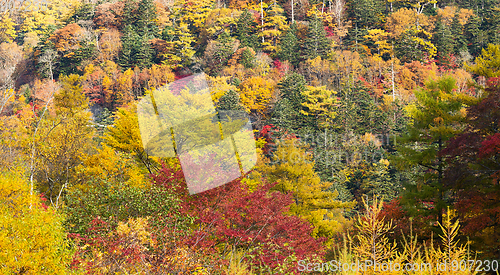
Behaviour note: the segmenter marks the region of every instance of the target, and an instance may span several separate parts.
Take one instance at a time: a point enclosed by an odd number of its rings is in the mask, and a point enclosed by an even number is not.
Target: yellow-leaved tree
[[[240,93],[241,102],[245,107],[247,111],[255,114],[259,117],[264,117],[270,102],[273,97],[274,93],[274,83],[261,77],[255,76],[257,77],[252,77],[246,80],[239,85],[238,89],[239,95]]]
[[[388,41],[390,34],[384,30],[378,29],[371,29],[373,30],[368,30],[368,35],[363,36],[368,39],[372,40],[376,47],[375,51],[376,51],[375,55],[381,56],[385,54],[390,54],[392,48]]]
[[[15,28],[16,24],[17,25],[12,18],[12,17],[8,11],[4,11],[0,16],[0,43],[2,42],[6,42],[11,43],[17,36]]]
[[[383,201],[375,198],[372,205],[369,205],[367,201],[363,197],[363,203],[365,208],[365,212],[363,216],[359,215],[357,219],[356,228],[360,231],[355,237],[355,243],[354,250],[360,261],[370,261],[373,263],[380,263],[387,262],[390,260],[398,262],[395,258],[397,254],[396,251],[396,243],[391,243],[388,237],[388,233],[393,229],[392,221],[386,223],[381,213],[383,205]]]
[[[305,100],[302,104],[305,108],[305,109],[299,111],[304,115],[313,117],[320,128],[325,128],[331,125],[336,115],[335,108],[337,107],[338,101],[334,96],[337,92],[330,90],[326,89],[326,86],[317,87],[311,86],[307,86],[307,89],[303,93]]]
[[[71,274],[69,267],[73,253],[69,248],[69,244],[62,223],[62,216],[51,207],[45,205],[37,193],[30,194],[29,184],[19,175],[3,172],[0,177],[0,274]]]
[[[209,37],[211,37],[229,27],[233,27],[235,26],[240,15],[242,11],[236,9],[223,8],[211,10],[204,23],[204,26],[202,34],[203,38],[208,40]]]
[[[188,23],[181,20],[177,20],[175,24],[171,27],[167,27],[164,31],[167,41],[168,48],[164,55],[164,59],[163,63],[172,67],[173,68],[181,68],[188,65],[192,62],[195,52],[194,45],[196,38],[190,31]]]
[[[58,24],[73,14],[74,9],[81,5],[80,1],[76,0],[45,0],[36,2],[30,1],[23,1],[21,8],[24,12],[19,12],[20,32],[25,34],[30,33],[42,37],[43,33],[49,29],[51,25],[56,25]]]
[[[150,174],[155,170],[155,163],[145,151],[142,144],[137,113],[136,111],[137,107],[135,103],[130,104],[132,105],[118,108],[115,114],[115,120],[113,125],[109,126],[104,138],[106,144],[118,151],[128,153],[135,157],[137,161],[143,164]]]
[[[97,181],[106,180],[104,181],[115,182],[120,181],[136,187],[144,187],[146,184],[144,173],[136,164],[133,159],[131,154],[117,151],[105,144],[103,144],[102,148],[97,149],[97,154],[87,154],[82,157],[82,164],[77,168],[78,178],[78,182],[84,184],[79,188],[86,189],[86,183],[92,180]]]
[[[288,25],[286,23],[286,17],[283,15],[284,11],[282,8],[277,5],[273,5],[266,13],[264,17],[264,21],[261,32],[258,36],[263,38],[262,45],[263,49],[273,55],[276,53],[277,47],[278,38],[288,29]]]
[[[61,196],[67,187],[74,182],[76,176],[75,169],[81,162],[80,156],[91,149],[94,130],[90,123],[91,114],[88,110],[88,100],[83,93],[81,79],[78,75],[62,76],[60,80],[62,88],[56,92],[52,92],[54,97],[49,96],[45,107],[49,107],[47,111],[34,109],[34,115],[25,122],[29,139],[22,142],[29,160],[32,178],[39,184],[39,190],[45,193],[52,203],[57,207]],[[50,105],[51,100],[54,104],[52,111]]]
[[[230,77],[226,76],[219,76],[215,77],[207,76],[207,78],[208,84],[210,88],[210,92],[212,96],[212,99],[214,103],[218,103],[220,98],[228,92],[232,90],[236,90],[235,86],[229,83]]]

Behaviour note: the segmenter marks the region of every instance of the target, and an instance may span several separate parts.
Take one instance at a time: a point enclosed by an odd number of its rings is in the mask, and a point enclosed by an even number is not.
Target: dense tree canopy
[[[297,274],[306,271],[322,272],[335,261],[349,263],[368,260],[405,264],[482,260],[483,264],[500,260],[499,170],[500,24],[498,1],[372,0],[286,0],[124,0],[110,1],[50,0],[10,6],[0,13],[0,269],[7,274]],[[193,189],[193,181],[204,188]]]

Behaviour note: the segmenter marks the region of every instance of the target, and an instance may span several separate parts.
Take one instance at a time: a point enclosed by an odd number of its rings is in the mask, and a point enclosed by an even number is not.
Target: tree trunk
[[[444,189],[442,180],[443,174],[443,167],[442,156],[438,157],[438,178],[439,196],[438,201],[439,205],[443,200],[444,194],[443,196]],[[440,204],[438,207],[437,206],[438,216],[438,221],[442,226],[442,210],[443,210]],[[439,151],[443,150],[442,145],[442,139],[443,138],[439,137]]]
[[[264,18],[263,20],[264,17],[263,12],[263,1],[261,0],[260,5],[261,3],[261,29],[263,33]],[[264,43],[264,36],[262,36],[262,43]]]

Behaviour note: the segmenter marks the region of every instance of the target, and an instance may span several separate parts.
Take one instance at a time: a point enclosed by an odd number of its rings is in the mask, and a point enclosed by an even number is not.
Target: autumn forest
[[[5,2],[0,17],[0,274],[498,274],[500,251],[500,1],[496,0],[61,0]],[[156,110],[169,110],[181,119],[189,113],[187,106],[205,106],[189,92],[188,78],[200,74],[206,82],[208,103],[218,117],[229,111],[242,115],[224,122],[247,118],[255,160],[247,171],[241,168],[243,153],[235,154],[242,173],[217,187],[192,192],[186,162],[179,139],[173,142],[172,155],[153,154],[145,142],[141,116],[146,98]],[[200,180],[221,178],[221,174],[205,172],[208,164],[229,170],[212,154],[197,154],[202,163],[189,158]],[[157,97],[190,99],[186,105],[162,104]],[[185,133],[208,131],[206,126],[185,127]],[[221,128],[211,131],[223,139],[229,135]],[[172,128],[162,137],[175,139]],[[197,119],[199,125],[213,117]]]

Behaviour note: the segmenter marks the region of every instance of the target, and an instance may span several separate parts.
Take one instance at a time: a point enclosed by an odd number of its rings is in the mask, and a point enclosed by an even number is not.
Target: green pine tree
[[[136,58],[136,52],[138,48],[140,42],[140,38],[130,25],[127,25],[123,31],[123,35],[121,39],[122,43],[122,48],[120,52],[119,57],[118,63],[121,67],[126,68],[133,67],[136,63],[135,56]]]
[[[243,107],[240,103],[240,98],[238,93],[232,90],[229,90],[222,96],[220,98],[217,105],[217,110],[226,111],[224,110],[240,111],[244,110],[244,105]]]
[[[135,62],[139,68],[148,68],[152,65],[153,51],[150,46],[149,40],[146,35],[141,37],[139,37],[136,51],[135,56]]]
[[[350,18],[353,18],[353,22],[356,22],[358,26],[357,27],[361,29],[381,28],[383,23],[381,15],[383,11],[383,6],[384,2],[375,0],[359,0],[355,1],[352,1],[348,7],[347,11]]]
[[[132,27],[135,31],[135,25],[138,20],[139,16],[137,12],[137,4],[136,0],[125,0],[123,11],[122,20],[124,27],[125,25],[124,29],[128,26]]]
[[[443,211],[449,203],[448,188],[443,184],[443,174],[446,168],[446,162],[438,153],[445,148],[445,143],[463,129],[465,117],[463,110],[464,106],[471,103],[471,99],[454,91],[457,82],[452,77],[446,76],[434,81],[429,81],[424,89],[415,91],[416,103],[410,106],[410,113],[413,120],[408,126],[408,134],[398,141],[398,152],[400,156],[395,163],[410,170],[422,169],[416,185],[407,185],[404,197],[410,207],[411,214],[432,215],[441,223]]]
[[[306,81],[303,75],[294,72],[294,73],[287,75],[278,85],[281,96],[281,100],[276,105],[271,120],[283,129],[291,131],[295,133],[299,133],[299,130],[306,125],[306,116],[299,111],[303,109],[302,103],[306,101],[303,93],[306,88]]]
[[[306,41],[305,39],[303,50],[302,48],[302,56],[306,59],[312,59],[318,57],[316,56],[321,56],[322,58],[326,58],[328,53],[330,49],[330,41],[326,36],[326,32],[323,25],[322,20],[316,17],[315,17],[310,20]]]
[[[248,47],[246,47],[241,54],[241,56],[240,63],[246,68],[251,68],[255,67],[255,52]]]
[[[400,182],[396,179],[395,174],[390,172],[392,171],[389,168],[388,162],[385,164],[383,160],[376,163],[372,163],[370,171],[364,177],[361,184],[361,188],[365,194],[373,198],[378,197],[387,202],[388,202],[396,198],[401,190]]]
[[[459,53],[464,51],[467,50],[467,44],[465,40],[463,31],[463,27],[459,22],[459,16],[458,12],[457,12],[454,17],[451,26],[451,35],[454,40],[453,45],[453,52],[458,55]]]
[[[303,92],[306,88],[306,81],[303,75],[294,72],[294,73],[288,75],[277,85],[281,93],[282,98],[285,98],[289,100],[292,107],[298,112],[298,110],[302,109],[302,104],[305,100]]]
[[[442,23],[441,18],[439,18],[435,26],[433,38],[433,42],[437,49],[437,54],[439,62],[444,65],[449,64],[449,55],[453,52],[454,46],[454,42],[451,31],[446,25]]]
[[[426,58],[433,58],[435,55],[437,50],[435,46],[430,42],[431,35],[420,28],[413,27],[403,32],[400,36],[395,39],[394,47],[395,47],[396,56],[404,62],[422,61]]]
[[[246,47],[250,47],[254,49],[254,50],[258,50],[260,46],[257,35],[257,24],[254,19],[253,15],[246,8],[240,16],[237,22],[236,27],[236,36],[240,43],[240,48]]]
[[[283,98],[277,102],[274,108],[271,119],[271,123],[276,126],[283,130],[292,131],[295,123],[294,119],[297,114],[294,110],[290,102],[287,98]]]
[[[496,6],[494,6],[489,9],[485,15],[484,25],[486,26],[486,30],[488,34],[488,39],[489,39],[488,43],[495,44],[500,44],[500,7]]]
[[[357,24],[357,22],[354,27],[349,29],[348,33],[343,43],[348,46],[349,46],[349,50],[357,52],[359,52],[363,51],[363,47],[361,47],[361,45],[365,45],[369,42],[367,38],[364,37],[369,34],[367,29],[365,28],[359,28]]]
[[[162,36],[162,39],[168,42],[173,42],[175,38],[174,34],[175,30],[174,26],[168,25],[169,26],[165,26],[165,27],[162,31],[161,38]]]
[[[141,37],[145,37],[147,39],[152,39],[158,36],[159,32],[158,27],[155,22],[157,17],[156,12],[156,7],[153,0],[141,0],[138,5],[137,12],[136,10],[137,16],[137,20],[135,23],[135,27],[136,31]]]
[[[388,114],[380,109],[375,102],[373,98],[365,89],[359,82],[351,89],[344,89],[337,94],[340,98],[334,125],[339,125],[344,132],[351,131],[356,134],[363,135],[367,132],[377,134],[381,134],[387,132],[388,126]]]
[[[486,45],[484,30],[480,29],[481,25],[481,20],[477,15],[473,15],[469,20],[465,27],[466,31],[466,38],[469,44],[469,50],[472,55],[475,56],[479,55],[481,53],[481,49]]]
[[[290,62],[293,66],[297,67],[299,62],[300,56],[300,50],[299,41],[296,35],[297,29],[296,23],[293,23],[282,39],[280,41],[279,45],[278,58],[283,61],[286,60]]]
[[[229,58],[233,53],[234,39],[230,36],[228,32],[225,31],[221,33],[216,41],[216,49],[211,57],[211,61],[208,69],[208,73],[213,76],[217,75],[227,63]]]

